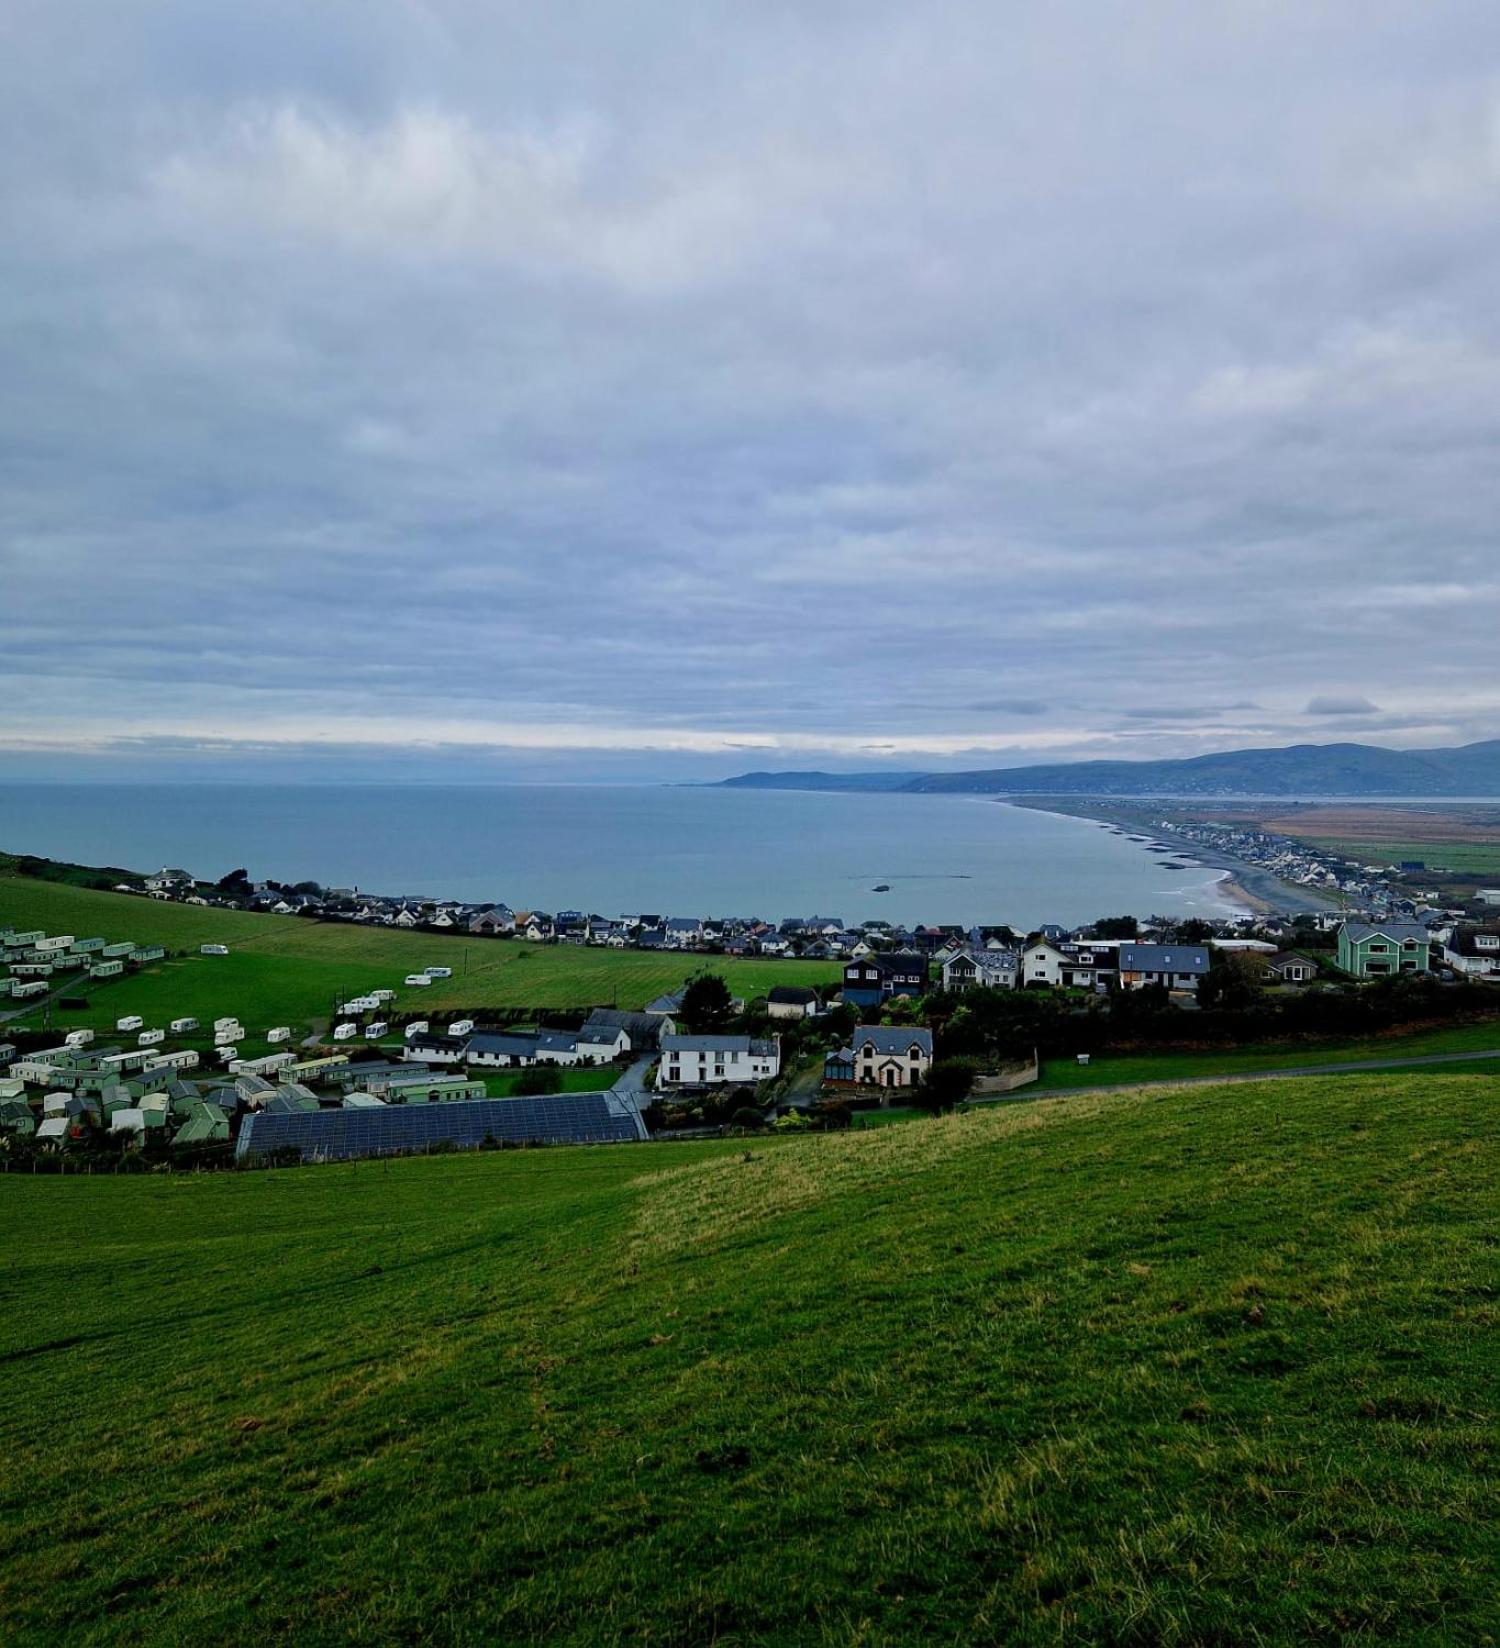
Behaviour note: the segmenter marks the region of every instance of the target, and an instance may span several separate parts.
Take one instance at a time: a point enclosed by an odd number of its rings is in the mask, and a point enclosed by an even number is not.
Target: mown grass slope
[[[208,909],[15,877],[0,877],[0,925],[146,942],[194,952],[204,942],[228,945],[229,958],[182,957],[173,968],[152,968],[118,982],[79,984],[91,1003],[88,1013],[53,1013],[53,1024],[98,1026],[128,1013],[141,1013],[152,1024],[165,1015],[210,1017],[239,1012],[248,1028],[287,1022],[302,1028],[326,1021],[334,993],[355,994],[380,985],[399,989],[401,1007],[439,1010],[456,1006],[563,1008],[607,1005],[636,1009],[710,965],[743,997],[762,995],[773,985],[836,983],[840,972],[834,964],[723,959],[467,938]],[[456,976],[420,990],[403,988],[403,978],[431,964],[452,967]]]
[[[1352,1079],[1040,1102],[863,1132],[757,1144],[557,1150],[232,1176],[0,1180],[0,1615],[9,1641],[740,1643],[1228,1643],[1493,1641],[1495,1620],[1497,1161],[1494,1082],[1468,1075]]]

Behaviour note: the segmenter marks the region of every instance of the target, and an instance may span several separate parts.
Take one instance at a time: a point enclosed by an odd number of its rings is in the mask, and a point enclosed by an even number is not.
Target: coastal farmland
[[[606,1005],[637,1008],[711,965],[739,996],[755,997],[776,984],[830,984],[838,980],[839,968],[827,963],[725,959],[691,954],[652,953],[427,934],[199,907],[16,877],[0,877],[0,922],[55,932],[120,936],[186,953],[115,982],[79,981],[64,993],[87,995],[88,1012],[52,1010],[54,1025],[94,1024],[136,1011],[153,1021],[172,1011],[208,1020],[221,1012],[242,1012],[248,1029],[281,1022],[305,1027],[326,1024],[334,998],[384,985],[399,990],[398,1009],[440,1010],[453,1007],[562,1009]],[[404,977],[429,965],[451,966],[455,975],[421,990],[402,987]],[[224,943],[228,957],[202,957],[196,953],[202,943]]]
[[[1491,1081],[1425,1075],[1046,1100],[847,1134],[764,1142],[512,1152],[248,1174],[1,1180],[0,1607],[9,1642],[411,1641],[451,1632],[472,1641],[627,1642],[1230,1642],[1485,1641],[1497,1608],[1491,1520],[1497,1486],[1493,1213],[1500,1190]]]

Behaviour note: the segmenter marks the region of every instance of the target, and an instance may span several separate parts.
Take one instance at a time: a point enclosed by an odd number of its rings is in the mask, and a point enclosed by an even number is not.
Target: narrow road
[[[1081,1086],[1029,1087],[988,1099],[982,1096],[971,1097],[970,1103],[1013,1102],[1031,1099],[1134,1092],[1157,1088],[1194,1088],[1335,1075],[1392,1071],[1485,1061],[1500,1061],[1500,1048],[1467,1052],[1439,1053],[1408,1057],[1310,1065],[1192,1077],[1163,1078],[1154,1080]]]
[[[645,1109],[655,1095],[645,1085],[645,1074],[657,1058],[656,1052],[650,1052],[633,1061],[620,1075],[609,1090],[619,1095],[632,1098],[639,1109]]]

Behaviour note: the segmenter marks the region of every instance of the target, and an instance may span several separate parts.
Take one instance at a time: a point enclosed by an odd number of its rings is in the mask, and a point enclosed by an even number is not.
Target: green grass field
[[[105,1027],[124,1014],[139,1013],[153,1026],[172,1016],[214,1017],[238,1012],[249,1031],[285,1022],[300,1030],[325,1026],[335,994],[354,995],[381,986],[399,990],[398,1008],[409,1010],[460,1007],[584,1008],[601,1004],[636,1009],[708,967],[724,976],[735,993],[752,999],[776,984],[835,984],[840,970],[829,963],[735,960],[416,934],[193,907],[15,877],[0,877],[0,925],[155,943],[195,953],[113,983],[76,981],[91,1003],[88,1013],[52,1013],[53,1025]],[[431,964],[453,967],[455,976],[424,989],[403,987],[403,979]],[[226,944],[229,957],[205,958],[195,952],[205,942]]]
[[[1439,841],[1364,840],[1306,838],[1309,845],[1322,851],[1350,858],[1361,864],[1397,864],[1408,861],[1420,862],[1463,874],[1500,875],[1500,844]]]
[[[1500,1049],[1500,1019],[1489,1023],[1456,1025],[1409,1035],[1333,1042],[1248,1046],[1217,1052],[1165,1052],[1134,1055],[1094,1054],[1088,1066],[1079,1066],[1075,1059],[1046,1060],[1038,1083],[1025,1092],[1068,1089],[1118,1083],[1152,1082],[1279,1070],[1369,1060]]]
[[[721,1644],[1228,1644],[1493,1642],[1500,1604],[1496,1567],[1496,1118],[1493,1082],[1426,1075],[1048,1100],[849,1134],[745,1143],[519,1152],[224,1176],[0,1177],[0,1614],[7,1643],[392,1643]]]

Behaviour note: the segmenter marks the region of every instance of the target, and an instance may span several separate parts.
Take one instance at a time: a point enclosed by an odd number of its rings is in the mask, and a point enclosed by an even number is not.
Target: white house
[[[957,993],[973,988],[1009,989],[1016,987],[1018,975],[1018,959],[1013,952],[983,950],[976,952],[964,949],[948,957],[940,966],[944,990]]]
[[[1466,928],[1458,930],[1443,946],[1443,961],[1457,972],[1472,978],[1500,978],[1500,930]]]
[[[1044,985],[1056,988],[1062,984],[1064,970],[1072,960],[1062,949],[1046,940],[1039,940],[1026,947],[1022,954],[1020,986]]]
[[[576,1047],[581,1062],[595,1064],[608,1063],[630,1050],[631,1040],[624,1026],[599,1024],[591,1020],[576,1034]]]
[[[857,1085],[891,1088],[909,1088],[923,1077],[931,1067],[933,1056],[932,1032],[924,1028],[861,1025],[855,1028],[850,1045],[853,1057],[854,1079]]]
[[[780,1067],[780,1040],[764,1040],[735,1035],[706,1034],[702,1035],[663,1035],[661,1043],[661,1055],[657,1078],[657,1088],[741,1084],[750,1086],[778,1075]]]

